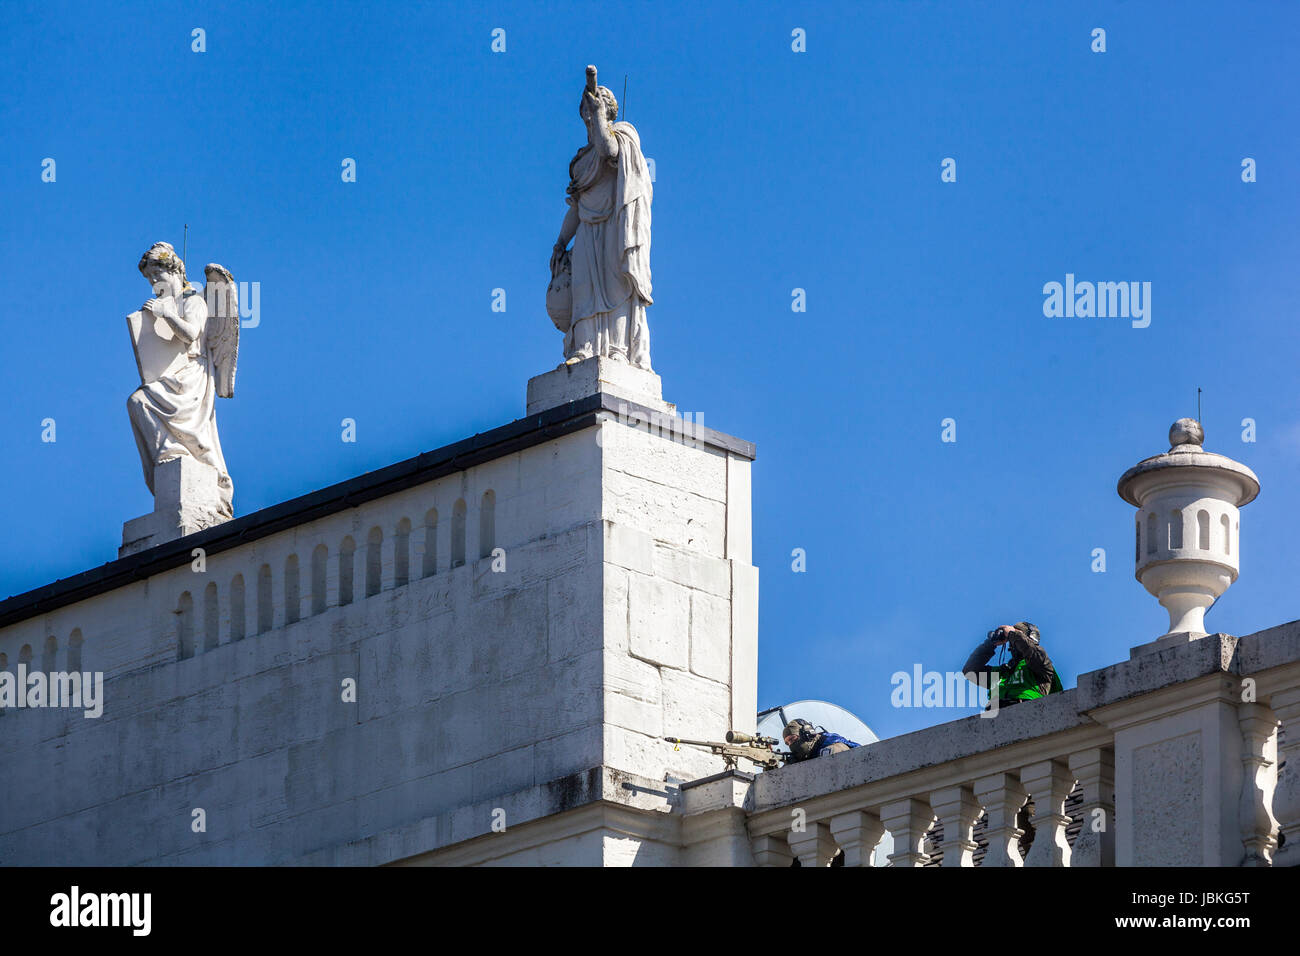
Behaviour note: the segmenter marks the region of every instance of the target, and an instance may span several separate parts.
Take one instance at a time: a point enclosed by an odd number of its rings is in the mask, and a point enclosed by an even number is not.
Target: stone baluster
[[[1070,755],[1068,765],[1071,772],[1078,780],[1082,791],[1082,804],[1078,811],[1081,817],[1081,828],[1070,856],[1070,866],[1075,867],[1115,866],[1114,817],[1114,756],[1111,750],[1100,748],[1090,748]]]
[[[914,798],[910,798],[885,805],[881,808],[880,817],[885,828],[894,836],[894,852],[889,857],[893,866],[922,867],[930,858],[923,850],[924,837],[935,818],[933,809],[923,801]]]
[[[973,867],[973,853],[977,845],[973,838],[973,827],[982,809],[969,787],[960,786],[936,790],[931,795],[930,802],[932,807],[943,825],[944,839],[940,846],[943,866]]]
[[[751,839],[751,848],[756,865],[762,867],[790,867],[793,859],[790,846],[780,835],[772,834],[765,834]]]
[[[1019,839],[1024,833],[1017,825],[1017,815],[1027,801],[1027,791],[1014,773],[998,773],[977,780],[974,785],[974,796],[985,808],[988,817],[986,833],[989,843],[981,865],[985,867],[1022,867],[1023,863],[1019,849]]]
[[[787,834],[787,841],[791,851],[799,860],[802,867],[824,867],[829,865],[837,849],[828,825],[821,822],[805,823],[799,830],[791,829]]]
[[[1024,767],[1021,771],[1021,781],[1034,800],[1036,813],[1031,819],[1035,831],[1034,839],[1024,863],[1026,867],[1041,866],[1070,866],[1071,851],[1064,831],[1071,820],[1064,812],[1064,804],[1076,779],[1067,767],[1058,760],[1046,760]]]
[[[874,849],[880,841],[885,829],[878,814],[867,812],[856,811],[835,816],[830,820],[830,829],[833,840],[844,851],[846,867],[872,866]]]
[[[1300,866],[1300,686],[1273,693],[1270,700],[1272,710],[1281,723],[1285,742],[1280,747],[1279,762],[1286,765],[1278,779],[1273,799],[1273,812],[1279,826],[1281,845],[1273,859],[1274,866]]]
[[[1277,823],[1272,812],[1273,797],[1277,779],[1277,717],[1270,709],[1260,703],[1244,703],[1238,709],[1238,719],[1243,739],[1242,761],[1243,765],[1242,790],[1239,807],[1242,842],[1245,848],[1243,866],[1270,866],[1276,845]]]

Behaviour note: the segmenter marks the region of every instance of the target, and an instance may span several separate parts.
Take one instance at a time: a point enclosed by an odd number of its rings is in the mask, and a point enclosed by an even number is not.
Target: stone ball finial
[[[1197,420],[1190,418],[1181,418],[1172,425],[1169,432],[1169,441],[1172,448],[1185,444],[1202,445],[1204,440],[1204,433],[1203,428]]]

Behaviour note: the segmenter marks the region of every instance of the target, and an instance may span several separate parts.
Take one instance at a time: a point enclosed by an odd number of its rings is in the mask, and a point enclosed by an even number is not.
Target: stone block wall
[[[419,484],[207,554],[202,564],[178,564],[78,601],[51,606],[0,627],[0,667],[32,659],[105,673],[104,715],[92,720],[73,710],[9,709],[0,721],[0,863],[89,864],[384,863],[441,852],[492,833],[496,810],[513,830],[534,821],[541,829],[522,857],[589,863],[674,856],[672,839],[646,846],[600,814],[564,838],[548,838],[546,820],[605,798],[609,775],[662,783],[721,770],[717,757],[661,741],[664,734],[718,738],[731,726],[752,728],[755,709],[757,583],[749,552],[749,458],[704,442],[695,447],[631,425],[602,409],[584,426]],[[467,863],[503,857],[490,843]],[[206,830],[195,833],[193,811],[202,809]]]

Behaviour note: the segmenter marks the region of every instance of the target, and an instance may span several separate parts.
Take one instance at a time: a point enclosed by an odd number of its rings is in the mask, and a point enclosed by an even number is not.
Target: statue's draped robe
[[[589,346],[598,356],[609,356],[613,350],[625,353],[630,363],[650,371],[649,336],[644,307],[653,303],[649,261],[652,189],[648,168],[640,148],[638,135],[632,124],[622,122],[612,125],[619,149],[616,161],[603,160],[590,144],[581,148],[571,162],[567,202],[577,207],[579,222],[571,251],[573,322],[566,343],[566,356]],[[589,319],[593,321],[579,329],[579,323]],[[586,343],[584,332],[589,332],[593,339]]]
[[[187,348],[186,361],[154,382],[144,384],[129,397],[127,406],[140,455],[145,480],[150,492],[154,492],[154,469],[159,463],[186,455],[217,470],[220,499],[219,512],[227,517],[233,517],[233,485],[227,470],[216,429],[215,414],[216,386],[214,364],[209,341],[208,311],[203,295],[188,291],[179,301],[187,321],[197,325],[199,333]]]

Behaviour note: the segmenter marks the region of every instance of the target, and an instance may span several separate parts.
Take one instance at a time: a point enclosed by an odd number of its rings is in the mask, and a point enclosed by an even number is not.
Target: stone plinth
[[[219,495],[217,470],[186,456],[157,464],[154,475],[155,508],[152,512],[126,522],[123,527],[123,542],[119,550],[119,559],[228,520],[218,512]]]
[[[531,378],[527,386],[526,414],[531,415],[602,392],[644,406],[675,415],[675,405],[663,401],[661,380],[658,374],[635,367],[625,362],[596,357],[572,365],[566,364],[550,372]]]

